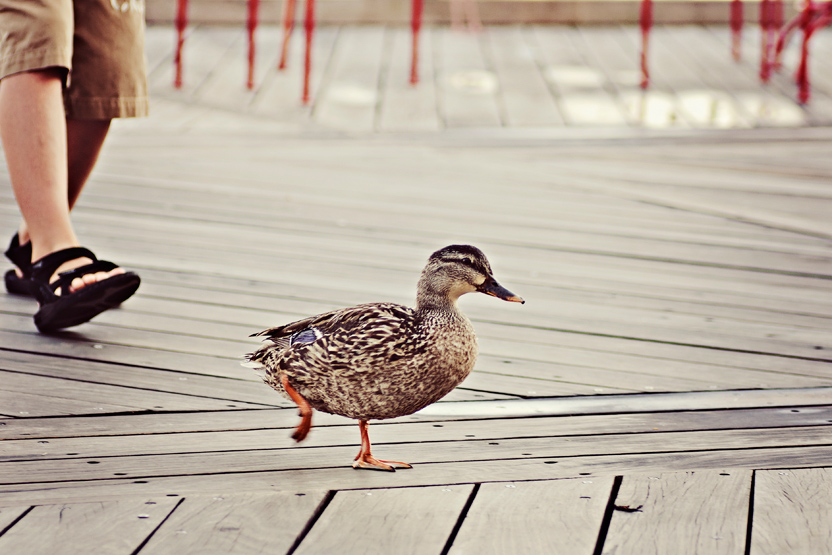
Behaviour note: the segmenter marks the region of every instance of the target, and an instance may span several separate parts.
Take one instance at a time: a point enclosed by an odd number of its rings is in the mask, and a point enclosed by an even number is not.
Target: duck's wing
[[[340,309],[310,317],[283,325],[267,329],[251,335],[253,337],[262,337],[275,343],[282,343],[289,340],[292,336],[298,333],[311,328],[317,328],[324,325],[346,309]]]
[[[391,355],[404,348],[412,336],[415,325],[415,314],[413,309],[394,303],[372,303],[333,311],[262,331],[253,335],[262,337],[283,348],[298,344],[308,344],[323,337],[330,345],[336,347],[331,351],[347,356],[355,356],[358,351],[373,351],[380,355],[382,351],[387,351]]]

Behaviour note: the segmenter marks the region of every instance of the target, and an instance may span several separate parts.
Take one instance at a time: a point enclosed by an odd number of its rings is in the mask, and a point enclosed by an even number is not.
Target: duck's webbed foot
[[[288,378],[285,374],[280,377],[283,388],[293,401],[298,405],[301,421],[295,431],[291,436],[296,442],[300,442],[306,438],[312,426],[312,409],[308,402],[289,384]]]
[[[359,425],[361,433],[361,449],[352,466],[357,469],[361,468],[377,470],[393,471],[397,468],[403,468],[408,469],[413,467],[409,464],[397,461],[389,461],[376,459],[371,453],[371,447],[367,431],[368,423],[364,420],[360,420]]]
[[[352,466],[357,469],[361,468],[366,469],[378,470],[393,471],[397,468],[401,468],[408,469],[413,467],[405,462],[378,460],[369,453],[363,454],[360,452]]]

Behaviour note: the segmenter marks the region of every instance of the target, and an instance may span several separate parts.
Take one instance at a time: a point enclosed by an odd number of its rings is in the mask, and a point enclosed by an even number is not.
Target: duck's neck
[[[461,314],[457,305],[457,301],[459,297],[428,287],[423,279],[419,284],[417,288],[416,310],[421,313],[436,312],[454,315]]]

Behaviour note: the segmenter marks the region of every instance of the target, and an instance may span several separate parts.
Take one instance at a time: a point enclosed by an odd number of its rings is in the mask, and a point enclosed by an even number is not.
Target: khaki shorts
[[[148,110],[146,67],[144,52],[144,0],[0,0],[0,79],[16,73],[54,67],[66,68],[67,76],[64,96],[67,117],[79,119],[104,119],[145,116]]]

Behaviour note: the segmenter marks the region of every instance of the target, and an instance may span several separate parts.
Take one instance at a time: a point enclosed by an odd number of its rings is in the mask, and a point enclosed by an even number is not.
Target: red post
[[[735,61],[740,61],[741,57],[741,36],[743,24],[743,6],[741,0],[732,0],[730,11],[730,26],[732,33],[732,55]]]
[[[419,41],[419,34],[421,29],[423,9],[423,0],[412,0],[412,19],[411,23],[412,31],[412,51],[411,70],[410,83],[414,85],[418,83],[418,63]]]
[[[283,25],[284,29],[280,60],[278,67],[279,71],[285,69],[287,63],[288,49],[291,36],[294,28],[295,12],[295,8],[296,0],[286,0],[285,4]]]
[[[767,83],[770,77],[771,64],[772,36],[772,27],[773,19],[772,0],[761,0],[760,5],[761,50],[760,78],[762,82]]]
[[[255,33],[258,23],[258,8],[259,0],[248,0],[248,16],[247,20],[248,42],[248,70],[247,87],[250,91],[254,86],[254,73],[256,46],[255,43]]]
[[[311,52],[314,27],[314,0],[306,0],[305,28],[306,34],[306,42],[303,92],[302,101],[305,106],[310,102],[310,83],[311,61]]]
[[[175,70],[174,87],[178,89],[182,87],[182,52],[184,41],[185,30],[187,26],[187,0],[178,0],[177,13],[175,21],[175,25],[177,30],[177,44],[174,62],[175,66]]]
[[[801,52],[801,58],[796,77],[798,88],[798,99],[799,103],[804,104],[808,103],[810,96],[810,84],[808,72],[808,57],[809,53],[808,46],[811,38],[815,31],[832,23],[832,4],[826,4],[824,12],[816,13],[815,17],[804,29],[804,34]]]
[[[648,53],[648,45],[649,33],[653,23],[652,4],[652,0],[642,0],[640,15],[640,25],[642,33],[641,68],[642,75],[641,88],[646,90],[649,85],[649,74],[647,57]]]

